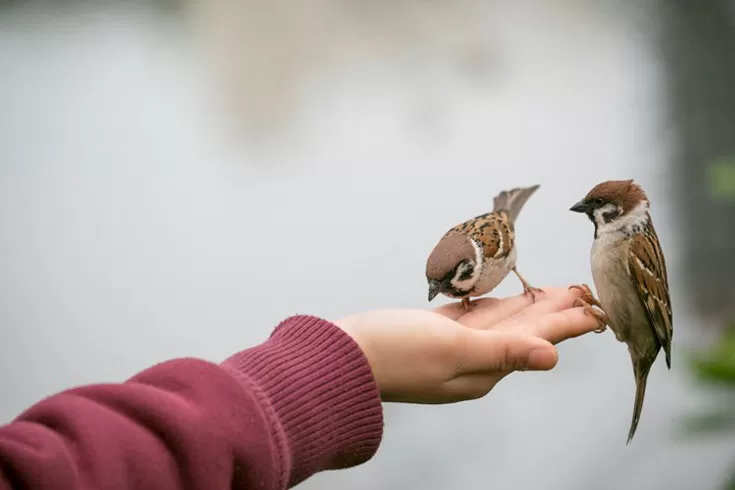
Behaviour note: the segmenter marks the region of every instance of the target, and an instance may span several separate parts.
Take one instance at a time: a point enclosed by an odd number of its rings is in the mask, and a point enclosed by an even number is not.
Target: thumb
[[[550,370],[556,365],[558,358],[555,347],[547,341],[537,337],[515,332],[508,332],[468,330],[473,333],[471,340],[464,345],[464,351],[457,357],[464,360],[462,374],[486,372],[507,372],[521,370]]]

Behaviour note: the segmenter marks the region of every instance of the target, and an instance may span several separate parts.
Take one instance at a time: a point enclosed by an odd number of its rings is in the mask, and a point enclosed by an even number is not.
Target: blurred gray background
[[[731,272],[734,260],[732,226],[701,211],[692,218],[687,211],[715,201],[697,198],[693,178],[708,160],[735,155],[733,78],[705,71],[700,78],[716,87],[702,88],[687,63],[705,59],[732,76],[733,2],[710,2],[716,13],[693,14],[700,22],[689,24],[681,11],[652,2],[536,1],[219,0],[180,2],[0,2],[0,378],[0,422],[6,422],[42,397],[79,384],[122,380],[154,363],[176,356],[196,356],[216,361],[265,339],[281,318],[304,312],[332,319],[373,308],[426,306],[424,260],[441,234],[457,222],[488,210],[499,189],[541,183],[519,220],[519,268],[536,286],[591,282],[588,260],[593,231],[589,221],[566,210],[600,180],[634,178],[646,188],[670,268],[675,321],[673,369],[654,365],[637,439],[625,446],[635,387],[626,348],[608,332],[561,344],[559,366],[550,373],[513,374],[483,400],[446,406],[387,406],[385,439],[377,456],[363,467],[317,475],[300,486],[305,489],[579,489],[707,490],[723,488],[735,459],[735,434],[693,439],[680,435],[681,418],[705,405],[708,396],[691,377],[685,360],[689,350],[715,335],[723,315],[696,302],[691,290],[705,291],[686,271],[698,270],[708,229],[719,230],[711,250],[720,254],[710,269]],[[684,37],[718,31],[731,37],[696,47]],[[707,276],[699,281],[732,298],[724,272],[721,285]],[[521,291],[512,277],[493,293],[507,296]],[[707,113],[695,95],[720,90]],[[691,246],[693,222],[702,241]],[[676,123],[697,114],[691,128]]]

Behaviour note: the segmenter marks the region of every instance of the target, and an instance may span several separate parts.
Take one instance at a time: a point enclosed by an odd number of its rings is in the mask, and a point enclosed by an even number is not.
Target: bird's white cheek
[[[473,272],[467,279],[460,280],[459,277],[462,277],[464,270],[458,271],[458,274],[451,281],[452,286],[461,291],[469,291],[475,287],[480,277],[482,270],[482,249],[473,239],[472,243],[475,250],[475,260]]]
[[[603,232],[607,231],[607,229],[616,226],[608,219],[606,219],[606,215],[609,216],[615,216],[619,215],[621,211],[617,205],[609,203],[604,206],[594,210],[593,212],[595,220],[599,230]]]
[[[462,275],[461,273],[451,281],[452,286],[458,290],[467,291],[471,290],[475,285],[479,279],[481,271],[481,265],[476,265],[472,273],[468,278],[461,280],[458,278]]]

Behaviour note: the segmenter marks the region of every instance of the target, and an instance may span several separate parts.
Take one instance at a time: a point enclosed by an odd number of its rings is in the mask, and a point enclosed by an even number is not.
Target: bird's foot
[[[523,290],[524,294],[530,294],[534,303],[536,299],[536,293],[543,293],[543,289],[531,286],[522,276],[515,267],[512,270],[521,282],[523,286]]]
[[[596,333],[603,333],[610,323],[609,318],[602,308],[602,306],[597,298],[595,298],[590,288],[585,284],[584,284],[570,286],[569,289],[578,289],[582,291],[583,295],[582,297],[577,299],[573,304],[574,307],[584,307],[584,311],[585,315],[589,314],[595,317],[600,325],[601,326],[593,331]]]
[[[580,298],[574,302],[573,307],[584,307],[584,315],[590,314],[595,317],[599,324],[599,328],[594,330],[595,333],[602,333],[606,331],[609,320],[606,314],[601,310],[596,308],[585,301]]]
[[[464,314],[471,312],[474,306],[471,299],[468,297],[466,297],[461,300],[461,308]]]
[[[532,298],[532,299],[535,303],[536,298],[536,294],[539,293],[539,294],[544,292],[543,289],[531,286],[531,285],[527,283],[523,285],[523,288],[524,294],[530,294]]]
[[[576,289],[580,290],[583,294],[582,299],[588,303],[601,309],[603,308],[599,301],[595,297],[590,288],[587,284],[581,283],[583,284],[578,284],[569,286],[568,290]]]

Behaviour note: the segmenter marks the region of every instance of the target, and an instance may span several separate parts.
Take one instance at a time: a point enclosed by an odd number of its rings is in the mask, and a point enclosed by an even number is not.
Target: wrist
[[[370,459],[377,450],[382,436],[382,408],[378,388],[367,358],[358,344],[350,335],[334,324],[312,316],[294,316],[282,322],[267,341],[260,345],[234,355],[222,363],[244,382],[256,387],[261,396],[262,403],[273,427],[273,434],[282,457],[284,478],[290,486],[298,483],[316,471],[354,466]]]

